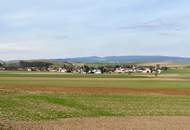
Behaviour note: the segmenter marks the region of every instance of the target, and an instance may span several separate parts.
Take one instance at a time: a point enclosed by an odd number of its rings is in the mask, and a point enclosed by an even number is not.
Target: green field
[[[166,73],[173,74],[186,75],[190,75],[190,68],[188,67],[184,68],[175,69],[175,68],[167,70],[167,71],[164,72]]]
[[[50,94],[40,93],[36,94],[32,93],[6,93],[1,92],[0,99],[0,108],[1,112],[0,114],[1,118],[4,118],[12,120],[34,121],[49,120],[56,120],[64,118],[79,117],[89,117],[110,116],[190,116],[190,97],[186,96],[150,96],[118,95],[91,94],[56,94],[54,93]]]
[[[30,78],[24,79],[26,78],[17,80],[13,78],[12,80],[6,80],[8,79],[0,80],[1,89],[2,88],[7,88],[12,89],[16,88],[20,86],[28,87],[40,88],[51,87],[61,88],[66,87],[93,87],[116,88],[165,88],[165,89],[169,88],[182,89],[186,89],[184,88],[190,89],[190,81],[172,81],[168,80],[164,81],[165,80],[161,80],[151,79],[153,80],[147,79],[141,79],[139,78],[138,80],[128,79],[113,79],[109,80],[105,79],[71,79],[57,79],[53,80],[48,78],[37,80],[39,79],[32,79],[34,78],[28,79]]]
[[[39,77],[60,78],[147,78],[151,76],[152,77],[154,77],[153,73],[152,75],[144,74],[101,74],[97,75],[91,74],[69,74],[53,72],[27,72],[11,71],[0,71],[0,77]]]
[[[188,68],[178,70],[172,69],[156,77],[152,74],[134,74],[130,75],[126,74],[115,74],[93,75],[67,74],[56,73],[24,72],[0,72],[0,120],[17,121],[46,121],[57,120],[66,118],[85,117],[117,116],[127,117],[128,116],[190,116],[190,79],[189,77],[190,69]],[[113,92],[106,93],[98,89],[92,91],[97,91],[97,93],[85,91],[79,92],[68,92],[63,89],[65,88],[87,89],[96,88],[104,88],[104,90],[114,89]],[[130,89],[131,93],[124,89]],[[122,89],[127,92],[123,93],[122,94]],[[140,93],[136,92],[137,90],[142,92]],[[58,91],[50,91],[55,89]],[[183,94],[183,91],[188,93]],[[114,92],[119,89],[117,93]],[[167,90],[167,93],[163,92]]]

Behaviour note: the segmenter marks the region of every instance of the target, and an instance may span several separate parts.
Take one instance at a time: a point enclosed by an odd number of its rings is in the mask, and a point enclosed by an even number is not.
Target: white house
[[[115,73],[125,73],[125,70],[124,69],[120,67],[121,68],[116,68]]]
[[[102,74],[101,69],[100,71],[99,69],[95,71],[95,74]]]
[[[64,68],[60,68],[59,67],[58,72],[65,73],[68,71]]]
[[[146,68],[146,69],[141,72],[143,73],[151,73],[151,72],[150,68]]]
[[[27,68],[27,71],[30,72],[33,70],[31,68]]]

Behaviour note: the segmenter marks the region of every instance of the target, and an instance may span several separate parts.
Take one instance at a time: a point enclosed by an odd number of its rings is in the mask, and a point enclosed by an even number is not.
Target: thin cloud
[[[124,30],[135,30],[139,31],[137,30],[146,31],[165,31],[163,32],[173,31],[177,32],[182,30],[184,28],[180,25],[182,24],[177,23],[177,22],[165,19],[158,19],[154,20],[146,22],[133,25],[129,26],[124,26],[119,28],[119,29]]]

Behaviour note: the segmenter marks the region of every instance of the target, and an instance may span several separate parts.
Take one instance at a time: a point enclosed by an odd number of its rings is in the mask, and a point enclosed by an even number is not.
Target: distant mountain
[[[54,59],[54,61],[61,62],[70,62],[87,63],[124,63],[141,62],[165,62],[170,61],[168,62],[183,63],[190,63],[190,58],[178,57],[162,56],[115,56],[99,57],[93,56],[91,57],[82,57],[74,58],[58,59]]]
[[[102,57],[92,56],[90,57],[79,57],[75,58],[57,59],[48,59],[30,60],[27,61],[40,61],[56,63],[89,63],[131,63],[140,62],[144,63],[151,62],[171,62],[183,64],[190,64],[190,58],[179,57],[163,56],[112,56]],[[17,60],[13,61],[6,61],[6,63],[18,63],[19,61],[20,60]],[[0,62],[4,62],[2,61],[0,61]]]

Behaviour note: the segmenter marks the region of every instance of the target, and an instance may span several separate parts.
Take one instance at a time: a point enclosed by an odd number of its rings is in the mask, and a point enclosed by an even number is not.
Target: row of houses
[[[115,68],[117,69],[113,72],[120,73],[157,73],[155,72],[160,73],[163,71],[159,68],[145,67],[141,68],[143,67],[139,68],[138,67],[133,69],[131,68],[125,68],[119,67],[121,68]]]
[[[76,73],[87,74],[87,73],[91,74],[95,74],[110,73],[161,73],[163,69],[151,66],[147,67],[138,66],[136,67],[130,67],[132,68],[126,67],[104,67],[92,68],[84,69],[83,67],[79,67],[75,69],[69,70],[68,70],[65,68],[64,67],[52,68],[51,67],[47,69],[49,72],[53,72],[68,73]],[[31,71],[31,69],[28,69],[28,71]]]
[[[63,67],[58,67],[60,68],[48,68],[48,71],[51,72],[67,73],[79,73],[84,74],[88,73],[95,74],[102,74],[103,72],[99,69],[95,68],[91,69],[89,67],[89,70],[85,70],[84,68],[80,67],[70,70],[69,68],[69,70]]]

